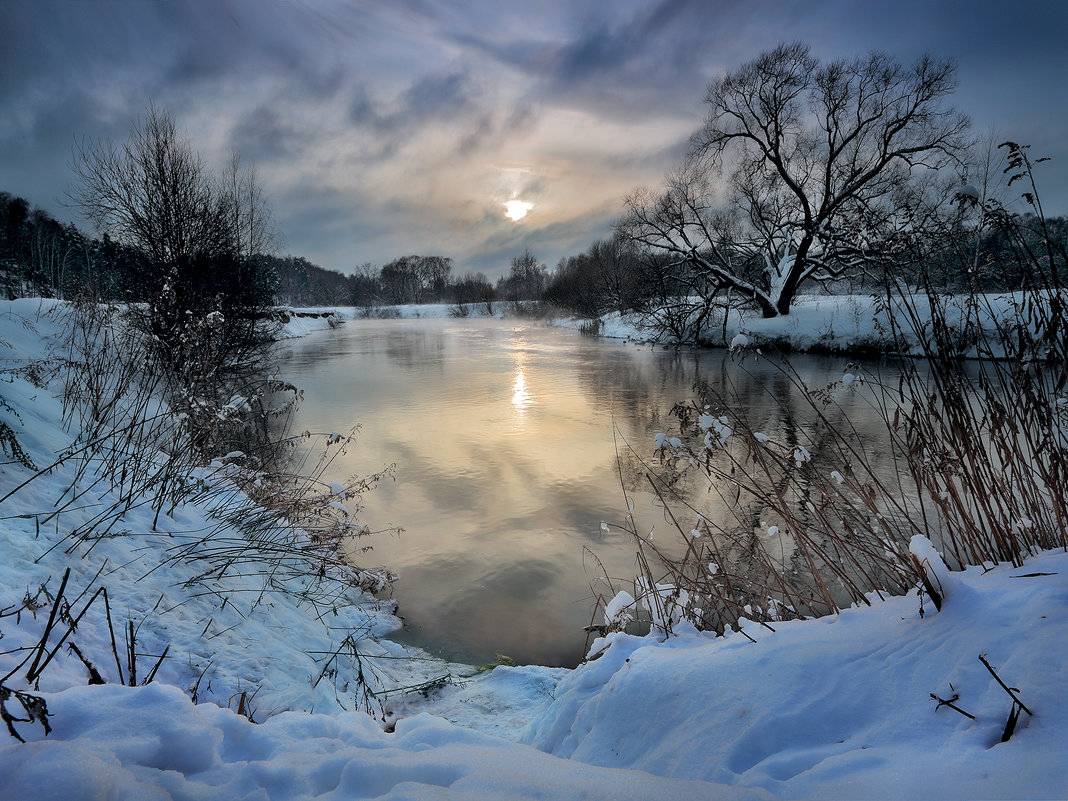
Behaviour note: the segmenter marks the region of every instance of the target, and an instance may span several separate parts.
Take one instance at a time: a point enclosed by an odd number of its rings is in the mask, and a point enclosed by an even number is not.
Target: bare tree
[[[419,272],[422,284],[422,294],[424,298],[434,302],[440,302],[445,299],[452,271],[452,259],[448,257],[434,256],[424,256],[419,259]]]
[[[548,275],[545,265],[540,263],[535,255],[525,248],[524,255],[512,258],[509,274],[499,279],[496,290],[499,297],[518,304],[522,301],[539,300],[544,292],[548,279]]]
[[[804,44],[783,44],[709,84],[705,99],[709,112],[685,164],[673,173],[663,194],[637,193],[629,197],[620,230],[645,247],[671,254],[670,264],[687,266],[712,284],[733,289],[755,302],[766,317],[788,313],[798,289],[807,282],[833,279],[876,255],[883,227],[901,210],[895,198],[917,171],[938,169],[956,162],[966,145],[968,119],[943,103],[955,87],[955,64],[925,56],[909,69],[884,53],[820,65]],[[717,199],[712,178],[726,169],[726,197]]]
[[[135,122],[128,140],[119,146],[109,141],[82,142],[76,145],[73,166],[76,182],[70,197],[83,214],[99,231],[107,233],[117,241],[137,247],[159,267],[170,268],[182,261],[202,256],[234,251],[232,216],[233,204],[227,195],[217,189],[209,172],[187,138],[179,132],[173,119],[165,110],[150,107],[144,118]]]
[[[264,312],[273,303],[277,277],[256,252],[270,243],[269,217],[253,169],[243,170],[236,156],[221,181],[215,177],[166,111],[151,105],[144,117],[134,123],[129,139],[119,146],[109,141],[76,144],[73,166],[77,181],[69,197],[100,232],[138,253],[144,263],[146,308],[131,307],[130,313],[160,352],[160,358],[178,376],[199,362],[197,332],[211,328],[222,362],[214,368],[253,361],[252,355],[264,353],[269,333]]]
[[[590,247],[588,252],[597,270],[600,285],[613,309],[622,314],[634,306],[637,300],[637,288],[640,278],[637,253],[633,242],[617,233],[610,238],[594,242]]]

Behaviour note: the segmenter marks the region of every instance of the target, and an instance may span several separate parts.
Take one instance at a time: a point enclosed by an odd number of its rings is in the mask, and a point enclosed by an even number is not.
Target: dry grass
[[[920,534],[933,541],[953,568],[1007,562],[1017,566],[1039,550],[1068,547],[1068,292],[1060,279],[1068,259],[1064,243],[1050,242],[1036,197],[1029,197],[1038,215],[1029,223],[1046,234],[1038,249],[1020,228],[1024,223],[994,203],[982,209],[984,224],[1001,226],[1016,246],[1015,257],[1029,275],[1027,289],[996,309],[990,298],[977,294],[949,297],[924,284],[916,292],[890,278],[883,299],[894,347],[881,365],[866,372],[855,366],[830,386],[809,388],[787,361],[773,362],[791,391],[779,423],[750,419],[751,404],[732,389],[698,385],[696,401],[674,408],[680,436],[659,441],[657,466],[646,465],[646,476],[679,540],[669,552],[642,535],[630,516],[626,524],[638,544],[637,603],[666,634],[680,620],[721,633],[752,621],[769,626],[780,619],[828,614],[886,593],[899,594],[922,584],[923,574],[908,552],[911,538]],[[703,477],[711,502],[695,502],[676,489],[683,474]],[[1030,164],[1017,150],[1009,165],[1030,180]],[[872,420],[882,429],[881,445],[869,439]]]

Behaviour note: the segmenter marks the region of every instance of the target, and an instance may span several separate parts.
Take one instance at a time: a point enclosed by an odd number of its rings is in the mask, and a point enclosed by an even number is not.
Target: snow
[[[294,310],[286,322],[282,324],[280,332],[276,335],[279,339],[298,338],[315,331],[325,330],[329,328],[331,316],[336,320],[340,321],[351,315],[345,315],[343,309],[308,309]]]
[[[862,294],[801,295],[796,298],[788,314],[766,319],[754,312],[734,309],[702,333],[706,344],[726,347],[733,352],[758,350],[770,346],[796,351],[865,352],[885,352],[891,341],[890,330],[884,299]],[[990,329],[992,317],[1002,321],[1011,319],[1013,306],[1023,299],[1019,292],[982,295],[977,306],[971,308],[964,297],[947,296],[940,298],[948,325],[958,325],[969,316],[977,318]],[[614,312],[602,316],[599,331],[600,336],[643,342],[653,341],[656,331],[645,329],[640,315]],[[910,299],[921,319],[930,315],[929,300],[920,293]],[[555,325],[577,328],[589,321],[577,318],[561,318],[554,321]],[[916,354],[922,352],[910,332],[901,332]],[[976,353],[973,346],[962,355],[973,358]]]
[[[1,795],[9,799],[53,798],[68,801],[92,801],[105,798],[151,801],[265,799],[296,801],[303,799],[572,799],[697,799],[710,797],[708,785],[694,781],[665,779],[631,770],[608,769],[565,760],[489,735],[467,730],[426,714],[399,721],[394,733],[386,733],[370,718],[359,714],[331,715],[281,714],[257,725],[231,711],[206,704],[193,706],[177,688],[155,684],[142,688],[86,687],[71,689],[49,698],[55,726],[50,737],[33,736],[28,743],[0,747]],[[720,798],[765,798],[769,796],[724,787]]]
[[[164,555],[215,524],[210,508],[191,504],[175,509],[154,532],[149,508],[133,506],[110,536],[75,545],[70,536],[109,495],[89,474],[82,478],[80,504],[53,515],[74,477],[69,461],[33,480],[0,504],[0,609],[11,610],[36,596],[40,608],[0,617],[2,676],[44,632],[50,605],[37,589],[45,582],[53,594],[66,567],[72,570],[66,594],[76,612],[87,604],[89,586],[107,586],[121,651],[125,622],[135,622],[141,677],[168,644],[171,649],[151,685],[120,687],[104,610],[94,603],[70,637],[109,683],[86,687],[87,669],[64,647],[41,675],[39,691],[27,684],[23,667],[3,683],[46,699],[52,733],[29,721],[14,724],[27,743],[0,739],[0,799],[469,799],[1068,798],[1068,693],[1064,693],[1064,666],[1068,661],[1068,553],[1037,553],[1020,569],[1004,565],[950,572],[930,541],[916,538],[909,549],[948,593],[937,615],[917,590],[821,619],[756,624],[719,638],[695,630],[676,614],[681,589],[640,579],[637,596],[618,593],[605,606],[605,635],[592,642],[587,662],[574,671],[534,666],[475,668],[444,663],[387,639],[399,624],[390,605],[352,588],[327,602],[311,603],[315,577],[283,576],[268,582],[251,574],[205,580],[196,560],[168,562]],[[22,370],[4,375],[0,413],[38,467],[47,467],[78,433],[63,426],[61,406],[32,366],[61,324],[56,301],[0,303],[0,366]],[[1027,706],[1010,741],[1000,742],[1013,701],[980,660],[981,655]],[[383,704],[378,718],[356,711],[361,664]],[[33,471],[6,458],[0,466],[0,498],[29,477]],[[617,630],[640,604],[659,623],[647,637]],[[329,659],[352,636],[362,660]],[[340,504],[342,485],[326,484],[327,502]],[[711,433],[728,421],[708,415]],[[678,447],[661,433],[657,448]],[[235,711],[239,705],[251,711],[255,724]],[[207,468],[197,479],[219,480]],[[974,715],[970,720],[938,699]]]
[[[635,599],[628,592],[620,590],[605,607],[604,612],[605,627],[609,629],[622,630],[635,618],[636,604]]]
[[[330,306],[283,310],[289,318],[282,326],[278,339],[297,338],[341,324],[366,318],[377,319],[442,319],[456,316],[457,308],[455,304],[440,303],[436,304],[403,304],[374,307]],[[493,314],[487,314],[484,304],[467,304],[466,309],[470,316],[503,318],[511,312],[513,303],[493,302]]]
[[[955,583],[943,558],[938,552],[931,541],[923,535],[915,535],[910,540],[909,551],[913,558],[917,561],[924,572],[927,586],[937,592],[939,597],[939,604],[948,597]]]
[[[941,613],[921,618],[916,593],[817,620],[774,623],[775,632],[750,624],[745,631],[756,643],[739,634],[715,639],[696,633],[665,640],[614,633],[602,656],[575,671],[556,688],[556,699],[522,740],[557,755],[604,766],[625,766],[663,775],[762,788],[781,798],[1068,798],[1068,769],[1062,755],[1068,736],[1068,695],[1063,690],[1063,663],[1068,651],[1068,554],[1046,552],[1021,568],[970,569],[957,580],[969,592],[965,603],[948,600]],[[999,743],[1012,701],[978,659],[983,653],[1010,687],[1016,687],[1035,717],[1023,716],[1011,741]],[[947,708],[937,708],[931,693],[947,700],[958,693],[960,706],[977,718],[973,721]]]
[[[726,416],[716,416],[706,413],[699,415],[698,421],[700,428],[706,432],[704,440],[705,447],[711,450],[717,446],[724,446],[733,432],[732,428],[728,425],[729,421]],[[718,436],[714,440],[712,437],[713,432]]]

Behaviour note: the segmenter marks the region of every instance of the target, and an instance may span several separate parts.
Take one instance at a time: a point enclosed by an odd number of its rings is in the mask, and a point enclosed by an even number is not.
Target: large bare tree
[[[901,190],[918,171],[941,169],[957,160],[967,144],[968,119],[944,102],[955,88],[955,64],[925,56],[908,68],[882,52],[820,65],[806,44],[783,44],[709,84],[705,98],[709,111],[684,165],[673,172],[663,193],[637,192],[629,198],[620,229],[642,246],[671,255],[666,265],[717,286],[736,290],[757,304],[766,318],[788,313],[799,288],[808,282],[832,279],[877,254],[881,228],[903,210],[897,201]]]

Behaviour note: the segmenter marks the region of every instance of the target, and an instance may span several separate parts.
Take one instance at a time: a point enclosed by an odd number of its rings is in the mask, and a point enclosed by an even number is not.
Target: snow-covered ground
[[[575,670],[499,667],[485,674],[427,659],[383,639],[398,625],[391,608],[353,589],[326,606],[310,603],[310,586],[297,576],[268,583],[251,572],[205,580],[195,559],[168,563],[170,549],[212,526],[210,507],[181,506],[153,532],[148,508],[133,508],[107,536],[74,545],[73,533],[108,496],[90,472],[80,478],[78,501],[54,516],[75,479],[68,461],[0,502],[0,675],[8,673],[43,633],[51,606],[40,585],[55,595],[65,568],[72,569],[66,592],[75,615],[90,601],[86,588],[106,586],[120,654],[128,621],[136,626],[140,678],[170,645],[152,686],[122,687],[101,599],[90,606],[70,638],[109,683],[87,687],[88,669],[64,646],[39,677],[52,732],[31,721],[13,724],[27,741],[0,744],[0,799],[581,798],[1068,798],[1068,694],[1063,690],[1068,653],[1068,554],[1042,553],[1017,570],[1005,566],[953,575],[943,610],[923,609],[916,594],[814,621],[782,623],[718,639],[692,631],[666,640],[615,634],[593,646],[594,659]],[[46,467],[76,437],[40,370],[3,374],[0,411],[37,467]],[[0,357],[6,367],[26,366],[39,357],[62,320],[46,313],[55,303],[24,300],[0,305]],[[383,694],[384,722],[355,711],[361,666],[378,692],[451,674],[452,682],[423,695]],[[1027,707],[1010,742],[999,743],[1013,701],[979,659],[982,654]],[[34,473],[6,458],[0,466],[0,498]],[[330,659],[351,634],[362,659]],[[26,691],[25,666],[2,683]],[[931,695],[954,702],[974,720],[934,701]],[[6,709],[25,718],[16,698],[8,698]],[[61,622],[48,640],[51,649],[67,626]],[[234,712],[241,705],[257,723]]]
[[[739,634],[710,641],[700,634],[672,638],[662,645],[618,633],[605,655],[575,672],[557,688],[555,703],[525,732],[524,741],[557,755],[605,766],[625,766],[665,775],[760,787],[785,798],[1068,798],[1068,772],[1063,749],[1068,740],[1068,695],[1063,689],[1068,622],[1068,555],[1047,552],[1015,570],[1003,566],[985,573],[977,567],[953,576],[944,608],[936,614],[928,601],[924,617],[915,593],[822,619],[775,624],[775,633],[751,623],[743,629],[756,643]],[[978,658],[983,655],[1035,715],[1024,713],[1010,742],[1000,742],[1013,701]],[[931,699],[932,693],[976,716],[973,721]]]
[[[893,339],[882,299],[869,295],[798,295],[789,315],[765,319],[751,311],[731,310],[724,320],[721,314],[705,330],[703,338],[708,344],[729,346],[738,341],[755,348],[770,345],[794,351],[855,352],[875,353],[885,350]],[[988,328],[991,319],[1010,320],[1015,304],[1023,300],[1020,294],[993,294],[979,297],[979,306],[968,307],[964,296],[945,296],[940,298],[948,324],[959,326],[964,319],[976,320]],[[651,327],[638,314],[621,315],[617,312],[604,315],[600,321],[599,335],[614,338],[645,341],[656,338],[656,329]],[[908,299],[921,321],[930,317],[929,300],[920,293]],[[589,323],[584,319],[563,317],[554,321],[556,325],[578,328]],[[915,349],[915,339],[911,331],[899,332]],[[907,315],[897,314],[899,320],[905,320]]]

